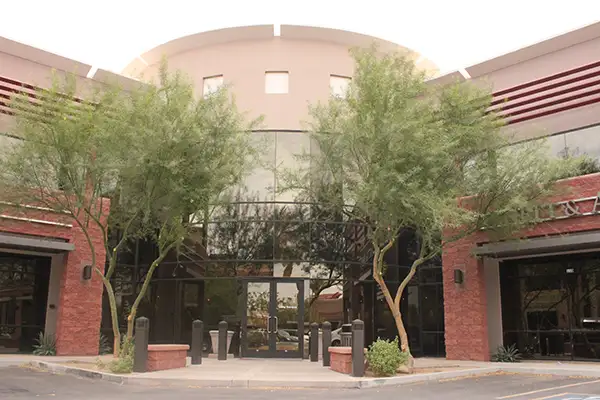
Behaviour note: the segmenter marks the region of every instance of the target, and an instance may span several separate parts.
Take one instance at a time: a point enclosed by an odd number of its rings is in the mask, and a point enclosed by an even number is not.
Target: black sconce
[[[85,265],[82,272],[82,279],[85,280],[90,280],[92,276],[92,266],[90,265]]]
[[[463,271],[459,269],[455,269],[454,272],[454,283],[459,284],[463,284],[464,280],[464,273]]]

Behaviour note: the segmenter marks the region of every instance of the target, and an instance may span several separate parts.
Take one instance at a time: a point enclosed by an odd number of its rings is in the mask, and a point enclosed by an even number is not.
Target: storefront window
[[[600,253],[582,254],[504,262],[501,266],[501,282],[502,316],[505,345],[516,344],[520,351],[528,358],[548,358],[573,360],[582,359],[600,359]]]

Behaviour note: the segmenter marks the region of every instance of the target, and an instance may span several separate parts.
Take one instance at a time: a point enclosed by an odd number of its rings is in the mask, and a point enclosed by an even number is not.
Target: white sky
[[[118,72],[135,56],[159,44],[178,37],[207,30],[236,26],[262,24],[294,24],[343,29],[371,35],[398,43],[417,51],[438,64],[442,72],[464,67],[589,24],[600,20],[600,0],[452,0],[295,0],[171,0],[167,1],[149,0],[3,0],[1,6],[0,35],[15,40],[93,65]]]

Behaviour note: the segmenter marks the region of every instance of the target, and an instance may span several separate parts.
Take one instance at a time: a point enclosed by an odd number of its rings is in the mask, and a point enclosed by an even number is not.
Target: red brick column
[[[471,239],[466,239],[444,246],[443,255],[443,275],[446,358],[453,360],[466,360],[489,361],[490,357],[487,320],[487,305],[483,265],[482,261],[471,254],[475,242]],[[461,269],[464,273],[463,285],[454,283],[454,269]]]
[[[72,229],[71,241],[75,246],[75,250],[67,255],[60,285],[60,290],[57,313],[57,326],[56,330],[57,346],[57,355],[98,355],[100,327],[101,323],[103,284],[101,279],[95,271],[92,272],[92,280],[83,281],[82,272],[85,265],[92,264],[92,252],[82,229],[75,225]],[[96,265],[104,269],[106,255],[103,241],[102,232],[99,227],[91,223],[88,230],[95,248],[96,258]],[[106,211],[104,215],[108,214],[108,202],[104,200]]]

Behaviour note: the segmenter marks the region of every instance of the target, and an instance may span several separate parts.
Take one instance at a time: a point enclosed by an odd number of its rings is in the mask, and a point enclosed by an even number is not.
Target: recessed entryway
[[[40,256],[0,252],[0,353],[6,353],[31,352],[34,343],[40,332],[45,330],[51,268],[51,258]]]

